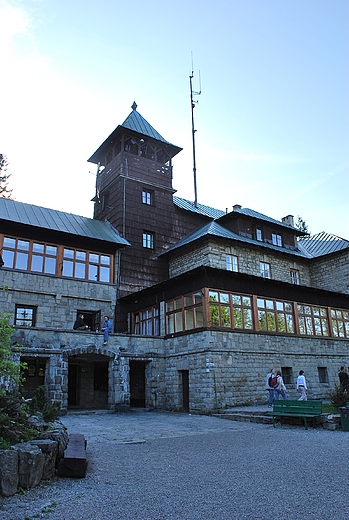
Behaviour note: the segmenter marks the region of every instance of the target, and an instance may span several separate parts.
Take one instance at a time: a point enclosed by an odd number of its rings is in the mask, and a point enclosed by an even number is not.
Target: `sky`
[[[193,90],[202,94],[194,96],[197,202],[229,212],[236,203],[279,220],[290,214],[305,221],[311,235],[324,231],[349,240],[348,196],[349,185],[349,0],[218,0],[214,2],[157,0],[124,2],[118,0],[0,0],[0,59],[2,74],[0,85],[0,150],[9,162],[10,185],[15,200],[92,217],[96,166],[86,161],[116,127],[129,115],[133,101],[137,102],[139,113],[168,141],[184,149],[173,159],[173,185],[178,196],[194,201],[192,133],[189,76],[193,73]]]

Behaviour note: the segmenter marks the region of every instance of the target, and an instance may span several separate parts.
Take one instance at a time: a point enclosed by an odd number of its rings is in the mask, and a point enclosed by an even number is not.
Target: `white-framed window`
[[[145,231],[143,233],[142,243],[144,248],[154,249],[154,236],[152,233]]]
[[[262,230],[258,228],[256,230],[256,240],[259,241],[263,241],[263,239]]]
[[[144,189],[142,191],[142,203],[144,204],[151,205],[153,197],[152,196],[152,192],[148,191]]]
[[[270,279],[271,277],[271,268],[269,263],[265,262],[260,262],[260,275],[261,277]]]
[[[290,273],[291,283],[294,284],[299,284],[300,282],[300,277],[299,270],[295,269],[290,269]]]
[[[238,272],[238,257],[235,255],[226,255],[226,269],[230,271]]]
[[[273,233],[272,236],[272,244],[276,245],[280,247],[282,247],[282,239],[281,235]]]

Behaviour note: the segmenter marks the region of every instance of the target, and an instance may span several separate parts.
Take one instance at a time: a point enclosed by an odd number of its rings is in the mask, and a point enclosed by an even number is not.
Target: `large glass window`
[[[332,335],[336,337],[342,337],[349,338],[349,311],[347,310],[336,309],[332,309],[330,314],[331,318],[331,323]]]
[[[4,236],[2,242],[2,258],[4,263],[3,267],[59,276],[61,275],[81,279],[85,279],[110,283],[112,280],[112,256],[107,254],[103,254],[72,248],[67,248],[61,245],[55,245],[38,242],[19,239],[12,237]],[[0,235],[0,249],[2,236]]]
[[[299,304],[297,306],[298,318],[299,330],[300,334],[311,335],[324,336],[328,336],[329,332],[327,312],[326,308],[309,305]]]
[[[229,293],[218,291],[210,290],[209,293],[210,319],[210,326],[216,326],[237,329],[253,329],[252,312],[252,300],[251,296]]]
[[[203,308],[203,294],[200,290],[168,301],[166,303],[166,333],[169,334],[202,327],[204,325]]]
[[[259,330],[273,332],[294,333],[294,321],[292,304],[289,302],[263,298],[257,298],[257,312],[258,316]]]
[[[139,335],[160,335],[159,318],[159,307],[153,307],[148,309],[137,312],[133,314],[133,333]]]

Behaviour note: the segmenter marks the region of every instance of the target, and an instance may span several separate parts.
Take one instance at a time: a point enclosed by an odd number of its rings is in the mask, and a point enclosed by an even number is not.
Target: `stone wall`
[[[324,257],[318,258],[312,262],[311,271],[311,286],[331,291],[336,291],[349,294],[349,251],[345,251]]]
[[[236,245],[226,246],[214,240],[210,240],[193,250],[193,244],[186,249],[171,254],[169,271],[171,278],[201,266],[207,266],[220,269],[226,269],[226,255],[234,255],[238,257],[238,270],[242,273],[256,276],[260,276],[260,262],[265,262],[270,264],[271,268],[271,275],[272,279],[290,283],[290,269],[294,269],[299,270],[300,276],[300,284],[310,286],[310,273],[309,268],[305,260],[298,256],[290,254],[278,254],[273,250],[265,248],[256,249],[248,246]]]

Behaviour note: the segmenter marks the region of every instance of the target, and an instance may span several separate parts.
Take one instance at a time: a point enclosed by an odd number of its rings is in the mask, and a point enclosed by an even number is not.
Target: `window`
[[[144,231],[143,234],[143,247],[146,248],[153,249],[154,247],[154,235],[151,233]]]
[[[75,319],[77,319],[80,314],[84,314],[84,323],[88,326],[91,331],[96,331],[100,329],[101,325],[101,312],[100,310],[96,311],[90,311],[82,309],[78,309],[76,313],[76,315]]]
[[[66,248],[61,245],[56,245],[20,239],[12,237],[3,236],[2,255],[5,268],[24,270],[29,272],[40,273],[58,276],[62,275],[68,277],[88,280],[99,281],[110,283],[112,279],[112,256],[108,254],[103,254],[70,248]],[[0,235],[0,250],[1,248],[1,241],[2,235]]]
[[[132,333],[139,335],[160,335],[159,316],[159,307],[153,307],[148,309],[137,312],[133,314],[133,329]]]
[[[318,371],[319,381],[321,383],[327,383],[329,382],[328,378],[328,374],[327,367],[318,367]]]
[[[238,272],[238,257],[234,255],[226,255],[226,269],[230,271]]]
[[[293,376],[292,371],[292,367],[281,367],[282,377],[285,385],[289,385],[293,383],[292,379]]]
[[[289,333],[294,333],[294,325],[292,304],[289,302],[277,300],[261,298],[257,298],[257,309],[259,326],[259,330],[263,331],[267,331]]]
[[[298,284],[300,283],[300,279],[299,270],[294,269],[290,269],[290,273],[291,283],[294,284]]]
[[[166,303],[166,333],[169,334],[186,330],[203,327],[204,323],[203,310],[203,294],[200,290],[196,292],[188,294],[168,301]]]
[[[262,230],[260,229],[256,229],[256,240],[261,241],[263,241]]]
[[[309,305],[297,304],[298,317],[299,333],[307,335],[328,336],[329,332],[327,313],[326,308],[323,308]]]
[[[336,337],[344,337],[349,338],[349,311],[345,310],[335,309],[331,309],[330,315],[331,317],[332,331],[332,335]]]
[[[153,193],[150,191],[148,191],[143,189],[142,192],[142,202],[143,204],[152,205],[153,203]]]
[[[210,326],[225,327],[235,329],[253,329],[252,314],[252,297],[244,295],[227,293],[225,292],[210,290],[209,293],[210,319]]]
[[[36,320],[36,307],[30,306],[26,306],[16,305],[15,312],[15,323],[13,323],[17,326],[23,326],[30,327],[35,326]]]
[[[64,248],[63,253],[63,257],[62,274],[63,276],[94,281],[110,282],[111,268],[111,259],[110,255],[106,255],[88,252],[81,250]]]
[[[271,277],[271,273],[270,264],[265,262],[260,262],[260,273],[261,277],[270,279]]]
[[[272,233],[272,244],[282,247],[282,239],[281,235]]]

